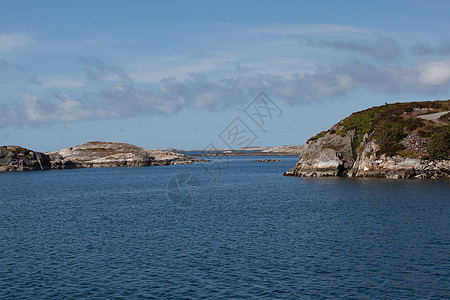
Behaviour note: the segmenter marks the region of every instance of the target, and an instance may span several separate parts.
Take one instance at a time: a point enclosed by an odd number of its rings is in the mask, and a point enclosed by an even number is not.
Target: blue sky
[[[218,147],[224,147],[219,135],[237,116],[259,137],[252,144],[263,146],[304,143],[310,136],[329,127],[355,111],[390,102],[449,99],[450,85],[450,1],[136,1],[5,1],[0,12],[0,145],[15,144],[41,151],[52,151],[94,140],[125,142],[151,149],[157,148],[202,149],[212,142]],[[284,113],[268,121],[264,130],[255,125],[243,110],[263,90]]]

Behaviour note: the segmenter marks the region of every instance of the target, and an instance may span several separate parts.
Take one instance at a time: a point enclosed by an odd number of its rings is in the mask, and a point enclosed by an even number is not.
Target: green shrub
[[[374,131],[374,137],[380,147],[380,153],[388,156],[392,156],[396,154],[400,150],[404,148],[400,143],[401,139],[405,136],[403,131],[403,127],[401,123],[396,122],[389,120],[384,120],[377,125]]]
[[[441,131],[434,133],[431,137],[431,142],[427,145],[427,149],[429,154],[432,159],[449,159],[450,153],[450,125],[446,125]]]

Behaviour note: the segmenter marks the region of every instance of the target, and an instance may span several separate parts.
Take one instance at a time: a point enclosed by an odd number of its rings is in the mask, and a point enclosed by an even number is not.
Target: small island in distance
[[[161,165],[188,164],[204,160],[193,156],[222,156],[245,155],[274,156],[299,155],[299,162],[283,175],[290,176],[311,177],[332,176],[404,178],[429,179],[450,179],[450,121],[450,100],[387,104],[354,113],[336,124],[327,131],[323,131],[310,138],[305,145],[272,147],[246,147],[239,149],[222,149],[195,151],[180,151],[175,149],[159,150],[148,150],[131,144],[95,141],[53,152],[43,153],[16,146],[0,146],[0,171],[22,171],[102,167],[137,167]],[[276,161],[272,159],[260,161]]]

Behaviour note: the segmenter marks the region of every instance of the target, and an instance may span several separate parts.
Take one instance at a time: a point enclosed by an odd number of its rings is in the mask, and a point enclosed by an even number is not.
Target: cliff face
[[[18,146],[2,146],[0,149],[0,171],[21,171],[44,170],[48,170],[51,166],[49,158],[44,154],[39,152],[35,152]]]
[[[385,105],[358,112],[341,121],[328,130],[322,132],[308,140],[300,155],[299,160],[295,167],[285,173],[285,175],[296,176],[339,176],[405,178],[450,178],[450,162],[449,158],[450,148],[450,100],[445,101],[401,103]]]
[[[17,146],[10,146],[0,147],[0,171],[20,171],[37,170],[60,169],[85,168],[98,167],[133,167],[159,165],[184,164],[191,163],[196,160],[188,156],[168,151],[153,150],[149,150],[129,144],[108,142],[90,142],[73,147],[63,149],[57,152],[42,153],[36,152]]]

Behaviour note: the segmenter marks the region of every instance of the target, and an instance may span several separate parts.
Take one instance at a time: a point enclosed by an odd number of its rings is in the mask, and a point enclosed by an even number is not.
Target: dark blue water
[[[142,168],[88,169],[0,174],[0,298],[154,298],[192,299],[245,298],[289,299],[310,298],[450,298],[450,258],[450,183],[443,181],[430,181],[329,178],[320,179],[285,177],[280,175],[295,163],[296,157],[281,157],[279,163],[255,163],[261,157],[230,157],[228,168],[216,177],[210,177],[201,164]],[[192,186],[167,193],[168,185],[180,174],[195,174],[186,182]],[[188,200],[173,204],[176,193]]]

